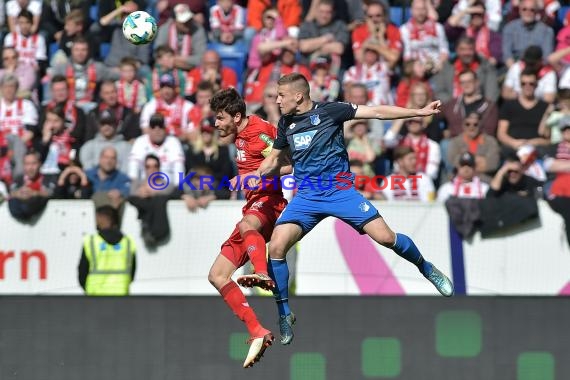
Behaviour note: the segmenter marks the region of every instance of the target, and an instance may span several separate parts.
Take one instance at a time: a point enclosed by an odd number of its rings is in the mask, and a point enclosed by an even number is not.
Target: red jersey
[[[272,149],[273,143],[277,135],[277,130],[273,125],[257,116],[250,114],[247,126],[240,132],[236,136],[235,144],[237,149],[236,161],[239,175],[243,175],[253,172],[258,169],[262,162]],[[269,177],[264,183],[260,183],[260,189],[255,191],[246,191],[246,198],[250,198],[250,195],[264,193],[275,193],[282,194],[279,178],[271,183]]]

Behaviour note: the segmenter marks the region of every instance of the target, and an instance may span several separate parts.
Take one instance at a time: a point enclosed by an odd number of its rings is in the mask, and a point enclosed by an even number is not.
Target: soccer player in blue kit
[[[411,238],[401,233],[393,232],[373,205],[352,186],[347,189],[346,183],[355,179],[350,172],[348,156],[344,142],[343,122],[353,119],[394,119],[429,116],[440,112],[440,101],[435,101],[421,109],[410,109],[386,105],[365,106],[339,102],[313,102],[310,98],[310,87],[305,77],[297,73],[292,73],[282,77],[278,82],[278,96],[276,101],[282,113],[272,150],[254,174],[257,178],[249,181],[249,186],[259,186],[262,177],[279,174],[281,155],[287,155],[286,148],[290,149],[296,183],[300,185],[295,196],[277,220],[269,245],[269,275],[275,282],[274,293],[279,313],[280,340],[283,345],[292,342],[295,317],[288,305],[288,284],[289,272],[286,260],[286,254],[290,248],[327,216],[331,216],[341,219],[362,234],[367,234],[375,241],[383,246],[391,249],[403,258],[417,266],[422,275],[430,281],[443,296],[453,296],[454,290],[452,282],[431,263],[425,260]],[[237,281],[243,286],[264,286],[260,283],[241,281]],[[330,179],[330,186],[314,186]],[[305,182],[313,185],[303,186]]]

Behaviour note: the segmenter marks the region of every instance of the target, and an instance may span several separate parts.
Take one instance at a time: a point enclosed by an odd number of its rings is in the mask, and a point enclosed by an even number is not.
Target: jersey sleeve
[[[354,117],[358,108],[358,106],[354,104],[350,103],[342,102],[331,102],[326,105],[326,110],[330,117],[338,124],[342,125],[345,121],[352,120]]]
[[[286,134],[285,118],[282,117],[279,121],[277,131],[277,136],[273,144],[273,148],[281,150],[288,147],[289,145]]]

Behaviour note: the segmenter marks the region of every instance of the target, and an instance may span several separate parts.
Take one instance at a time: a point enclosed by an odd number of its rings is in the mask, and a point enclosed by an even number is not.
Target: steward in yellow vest
[[[136,267],[136,247],[132,238],[122,233],[118,226],[118,215],[116,210],[110,206],[103,206],[96,209],[96,220],[98,233],[90,235],[84,237],[82,254],[78,270],[80,284],[85,291],[85,295],[98,296],[124,296],[129,294],[129,287],[134,278]]]

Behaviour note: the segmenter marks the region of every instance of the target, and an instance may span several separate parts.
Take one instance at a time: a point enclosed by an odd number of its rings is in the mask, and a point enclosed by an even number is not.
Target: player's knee
[[[287,251],[286,250],[285,244],[281,244],[280,242],[275,242],[275,244],[272,240],[269,244],[269,254],[270,258],[275,259],[284,259],[286,256]]]
[[[228,282],[228,280],[227,276],[214,268],[211,268],[208,274],[208,281],[217,289],[222,289],[220,288]]]
[[[378,231],[376,235],[374,240],[376,240],[381,245],[389,248],[393,246],[395,242],[395,233],[388,229],[384,229],[379,231]]]

